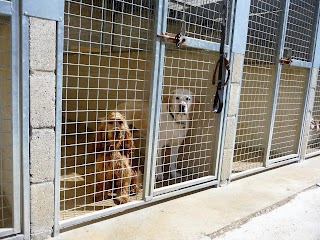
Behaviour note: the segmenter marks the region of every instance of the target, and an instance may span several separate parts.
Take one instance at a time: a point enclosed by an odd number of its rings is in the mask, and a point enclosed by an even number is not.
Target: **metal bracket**
[[[280,63],[283,64],[290,64],[292,61],[292,49],[290,48],[284,48],[284,52],[283,56],[284,56],[286,57],[282,57],[280,60]]]
[[[11,2],[3,1],[0,0],[0,14],[9,15],[13,14],[12,13],[12,4]]]
[[[178,48],[185,42],[185,38],[181,35],[181,33],[176,34],[165,32],[167,33],[161,34],[163,35],[159,35],[157,36],[165,40],[166,41],[170,41],[174,43],[175,43]]]
[[[45,19],[58,21],[62,21],[64,14],[64,0],[40,0],[42,1],[36,0],[23,0],[22,9],[23,14],[28,16],[41,18]]]

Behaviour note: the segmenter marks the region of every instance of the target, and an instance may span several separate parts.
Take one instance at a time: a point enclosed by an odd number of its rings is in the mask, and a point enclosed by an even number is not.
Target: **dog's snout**
[[[115,132],[114,130],[116,138],[118,138],[119,137],[121,132],[120,133],[120,129],[116,129]]]
[[[179,107],[179,112],[181,113],[185,113],[186,111],[186,106],[184,104],[180,104]]]

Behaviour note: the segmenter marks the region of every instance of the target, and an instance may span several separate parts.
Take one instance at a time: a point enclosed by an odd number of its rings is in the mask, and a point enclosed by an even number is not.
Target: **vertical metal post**
[[[20,131],[19,118],[20,114],[19,107],[19,46],[19,4],[17,0],[12,0],[12,8],[13,10],[11,18],[11,84],[11,88],[12,94],[11,98],[12,134],[12,154],[13,164],[12,168],[14,172],[13,173],[13,224],[14,232],[20,233],[21,229],[21,219],[20,215],[21,203],[21,187],[20,189],[21,178],[20,171],[16,171],[16,169],[21,169],[20,158],[21,155],[20,150]]]
[[[246,48],[246,44],[248,25],[250,9],[250,0],[246,0],[238,1],[233,0],[231,4],[230,10],[230,14],[229,23],[234,25],[229,26],[229,46],[231,46],[228,54],[230,57],[230,68],[231,74],[233,71],[234,55],[238,53],[244,56]],[[236,125],[234,129],[227,129],[229,112],[229,107],[233,108],[236,106],[229,106],[230,102],[231,102],[230,98],[236,96],[230,96],[230,91],[232,87],[233,80],[235,76],[231,76],[231,80],[229,86],[227,90],[226,98],[229,103],[224,106],[226,106],[223,113],[223,118],[220,119],[220,123],[222,120],[222,129],[219,135],[220,141],[221,141],[220,148],[221,149],[219,159],[220,164],[218,176],[219,181],[227,179],[220,179],[221,171],[228,171],[227,175],[231,176],[232,161],[233,157],[233,148],[231,155],[228,159],[224,159],[224,152],[231,149],[225,149],[225,143],[227,130],[236,132]],[[239,84],[241,89],[241,84],[242,70],[238,77],[240,77],[240,82]],[[237,108],[235,117],[237,122],[238,109]],[[233,142],[233,147],[234,149],[235,134],[233,134],[234,137]],[[240,92],[237,101],[238,103],[240,99]],[[221,161],[231,161],[226,163]],[[243,70],[243,62],[242,64],[242,68]]]
[[[168,0],[158,0],[157,3],[157,8],[155,20],[154,48],[153,52],[154,60],[153,58],[152,80],[150,86],[150,95],[149,100],[150,104],[149,108],[148,131],[146,149],[146,160],[145,167],[146,169],[144,179],[144,194],[143,198],[147,201],[151,200],[153,196],[155,178],[155,171],[157,155],[157,146],[159,127],[160,110],[161,102],[162,83],[163,79],[163,73],[165,50],[165,43],[159,38],[156,36],[162,34],[166,31],[167,19],[168,4]]]
[[[56,111],[55,134],[55,140],[56,138],[55,147],[55,190],[54,195],[55,193],[54,202],[54,224],[53,235],[56,236],[59,234],[59,226],[60,204],[60,185],[61,151],[61,133],[62,111],[62,85],[63,79],[62,81],[63,69],[63,50],[64,28],[64,22],[62,18],[62,21],[58,21],[56,25],[57,29],[56,42]]]
[[[19,64],[18,60],[19,54],[18,55],[19,47],[19,4],[17,0],[13,0],[12,3],[11,28],[11,115],[12,137],[12,159],[13,179],[13,226],[14,232],[18,233],[21,231],[20,216],[21,208],[20,195],[20,171],[16,169],[21,169],[20,164],[20,134],[19,117],[20,113],[19,108]]]
[[[22,126],[22,140],[21,138],[22,144],[22,180],[24,192],[23,193],[23,217],[23,232],[26,238],[29,238],[30,234],[30,181],[29,158],[29,126],[30,120],[29,111],[30,107],[29,100],[29,17],[21,13],[20,38],[20,48],[21,64],[20,68],[21,76],[20,74],[21,90],[21,97],[20,101],[22,108],[21,120]],[[24,1],[21,1],[21,9],[23,9]]]
[[[298,153],[300,161],[303,161],[305,158],[307,147],[308,140],[304,141],[303,143],[305,132],[310,130],[306,128],[307,124],[306,123],[307,118],[308,110],[312,106],[309,106],[309,101],[313,102],[313,99],[309,99],[312,77],[313,70],[319,68],[320,58],[320,29],[319,25],[320,15],[320,3],[319,1],[317,2],[316,15],[315,13],[316,19],[314,29],[313,41],[311,45],[310,52],[311,68],[310,66],[309,72],[307,88],[305,92],[305,101],[302,121],[301,124],[301,129],[299,141],[298,146]]]
[[[264,155],[263,163],[265,167],[268,167],[269,163],[270,152],[271,148],[273,132],[274,125],[277,106],[278,95],[280,86],[280,81],[282,66],[279,61],[279,59],[283,57],[286,33],[288,16],[289,12],[290,0],[286,0],[282,2],[282,4],[281,19],[279,23],[278,47],[276,56],[275,57],[275,62],[276,66],[275,73],[275,85],[274,89],[272,93],[272,98],[273,102],[271,102],[271,108],[272,106],[271,113],[268,120],[267,125],[269,127],[267,131],[268,135],[266,135],[267,139],[267,147],[265,148]]]

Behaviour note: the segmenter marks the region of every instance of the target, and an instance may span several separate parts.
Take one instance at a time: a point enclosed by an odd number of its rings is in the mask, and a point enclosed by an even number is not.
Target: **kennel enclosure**
[[[78,224],[96,220],[158,201],[208,187],[216,187],[227,184],[232,180],[278,166],[303,160],[319,154],[319,81],[320,48],[319,25],[319,1],[279,0],[183,0],[131,0],[98,1],[94,0],[59,0],[45,1],[23,0],[19,5],[17,0],[8,1],[0,0],[0,102],[1,106],[0,127],[0,238],[8,236],[45,239]],[[115,205],[116,191],[123,192],[121,187],[110,181],[111,189],[104,189],[106,198],[100,201],[95,200],[98,169],[96,158],[107,150],[100,152],[95,149],[97,133],[107,134],[109,130],[99,128],[107,122],[106,115],[114,111],[120,111],[126,118],[133,113],[133,119],[125,119],[133,126],[134,154],[127,159],[141,171],[142,188],[139,193],[130,192],[129,203]],[[223,112],[219,114],[212,112],[216,88],[212,83],[213,73],[219,58],[221,35],[221,23],[225,8],[227,26],[224,52],[230,63],[231,75],[228,84],[224,87]],[[167,100],[174,90],[191,91],[190,95],[179,96],[179,101],[193,98],[194,102],[188,113],[187,135],[170,138],[175,119]],[[158,142],[166,139],[169,143],[179,141],[179,148],[174,149],[169,145],[158,147]],[[163,169],[163,178],[156,178],[156,167]],[[176,176],[170,166],[177,157]],[[130,104],[130,108],[119,108],[124,103]]]
[[[210,82],[215,65],[220,45],[220,20],[222,16],[223,1],[196,2],[188,1],[183,2],[169,1],[136,1],[132,2],[120,1],[109,2],[103,1],[66,1],[64,23],[64,47],[62,118],[60,197],[60,227],[66,227],[75,222],[79,222],[139,205],[156,198],[161,199],[198,188],[217,184],[219,171],[219,139],[222,133],[220,123],[223,115],[215,115],[212,111],[214,85]],[[117,105],[132,103],[133,109],[121,109],[124,116],[132,112],[142,112],[141,115],[147,115],[148,119],[126,119],[138,125],[140,120],[144,121],[137,135],[133,133],[136,149],[130,161],[137,162],[143,173],[143,190],[138,194],[130,197],[132,202],[118,207],[113,203],[114,195],[109,193],[107,200],[95,202],[96,186],[96,158],[98,154],[92,147],[96,142],[95,135],[108,112],[117,111]],[[175,121],[169,118],[166,122],[159,123],[160,115],[170,114],[169,110],[160,111],[164,99],[177,89],[185,89],[192,92],[192,99],[196,100],[190,110],[188,122],[189,127],[188,135],[179,137],[182,143],[177,153],[169,145],[157,150],[157,143],[160,135],[166,137],[172,129],[166,127]],[[162,152],[164,179],[154,179],[158,152]],[[169,166],[171,158],[178,154],[179,177],[171,177]],[[229,49],[231,28],[230,24],[232,4],[226,1],[228,13],[228,24],[226,49]],[[180,33],[184,43],[179,47],[171,41],[168,36]],[[119,190],[116,185],[112,185],[112,190]]]
[[[306,107],[308,100],[309,87],[314,69],[315,43],[319,18],[319,1],[251,1],[247,41],[242,80],[235,147],[232,171],[234,179],[239,177],[277,165],[299,160],[301,156],[301,141],[303,137],[304,121],[308,121]]]
[[[241,4],[235,1],[227,1],[227,28],[225,52],[230,61],[232,75],[228,89],[224,96],[228,101],[221,115],[214,114],[212,110],[215,88],[210,81],[219,55],[221,32],[221,21],[224,1],[163,1],[159,2],[145,1],[137,2],[113,1],[65,1],[64,34],[61,164],[60,193],[60,227],[62,228],[144,204],[149,201],[161,199],[195,189],[216,184],[269,168],[299,161],[302,155],[302,140],[309,131],[304,128],[310,120],[307,115],[308,97],[314,66],[319,13],[319,4],[315,1],[247,1]],[[115,195],[110,192],[105,200],[96,202],[94,197],[96,193],[96,158],[98,154],[92,147],[95,143],[95,134],[108,112],[118,111],[117,106],[129,102],[133,108],[120,109],[125,116],[131,112],[141,112],[148,119],[127,119],[141,127],[134,130],[135,152],[130,161],[139,163],[143,173],[142,191],[138,194],[130,196],[131,202],[120,206],[114,204]],[[197,99],[189,120],[190,127],[178,151],[167,145],[157,150],[157,143],[172,130],[163,126],[169,126],[173,119],[161,123],[159,117],[169,113],[168,109],[163,111],[162,104],[171,91],[180,88],[190,90]],[[172,177],[170,167],[171,161],[176,155],[178,159],[179,175]],[[163,179],[155,178],[159,155],[162,159]],[[112,185],[111,190],[120,190],[116,185]],[[141,120],[148,124],[138,125]],[[219,179],[221,171],[223,176]]]

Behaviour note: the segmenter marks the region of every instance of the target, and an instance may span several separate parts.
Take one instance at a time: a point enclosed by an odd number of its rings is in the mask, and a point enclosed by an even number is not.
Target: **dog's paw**
[[[172,171],[171,170],[170,175],[172,178],[177,178],[181,177],[181,174],[177,171]]]
[[[109,190],[108,191],[102,192],[100,192],[96,193],[94,197],[96,203],[97,202],[98,202],[106,199],[110,197],[108,196],[113,193]]]
[[[115,200],[114,198],[114,203],[117,205],[123,204],[129,202],[129,197],[127,196],[123,196],[119,197],[118,196]]]
[[[131,188],[131,192],[129,193],[134,194],[138,194],[142,188],[140,184],[138,185],[133,185]]]
[[[104,200],[104,198],[103,193],[99,193],[95,194],[95,195],[94,199],[95,197],[95,202],[98,202]]]
[[[164,174],[162,173],[156,175],[156,180],[158,181],[162,181],[164,178]]]

